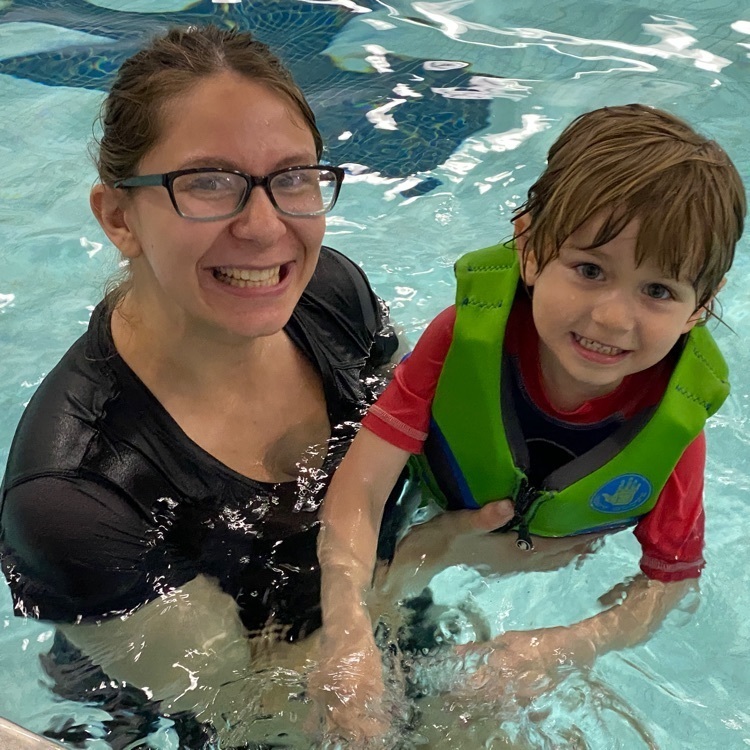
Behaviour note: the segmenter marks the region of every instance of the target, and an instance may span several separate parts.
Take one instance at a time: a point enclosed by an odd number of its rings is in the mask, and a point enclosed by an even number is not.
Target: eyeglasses
[[[258,177],[233,170],[209,167],[185,169],[158,174],[136,176],[114,181],[114,188],[131,188],[151,186],[162,186],[166,188],[176,212],[184,218],[196,221],[209,221],[225,219],[237,215],[245,208],[253,188],[258,186],[263,188],[275,209],[285,216],[306,217],[322,215],[331,210],[335,204],[344,178],[344,170],[338,167],[318,165],[305,166],[294,166],[275,171],[263,177]]]

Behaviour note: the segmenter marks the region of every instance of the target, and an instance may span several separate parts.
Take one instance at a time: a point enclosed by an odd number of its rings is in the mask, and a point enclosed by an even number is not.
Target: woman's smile
[[[208,268],[211,277],[216,283],[210,285],[215,289],[237,296],[247,297],[268,296],[283,293],[289,285],[289,281],[293,273],[295,262],[291,261],[283,264],[261,268],[251,268],[244,266],[216,266]]]
[[[241,288],[252,287],[265,287],[274,286],[279,283],[282,266],[276,266],[260,270],[226,266],[218,267],[213,269],[214,277],[218,280],[229,285]]]

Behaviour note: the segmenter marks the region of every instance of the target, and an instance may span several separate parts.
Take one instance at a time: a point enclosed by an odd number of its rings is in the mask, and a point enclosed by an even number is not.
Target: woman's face
[[[192,221],[178,216],[164,187],[157,186],[118,191],[127,241],[116,243],[131,262],[133,274],[133,304],[155,305],[182,329],[244,337],[262,337],[278,332],[288,321],[315,268],[325,229],[324,217],[287,217],[277,211],[262,188],[255,187],[244,210],[232,218],[207,222]],[[316,164],[317,160],[313,136],[293,104],[279,93],[236,74],[225,72],[202,81],[186,94],[169,102],[164,110],[161,138],[141,162],[138,174],[154,174],[195,167],[222,167],[261,177],[287,166]]]

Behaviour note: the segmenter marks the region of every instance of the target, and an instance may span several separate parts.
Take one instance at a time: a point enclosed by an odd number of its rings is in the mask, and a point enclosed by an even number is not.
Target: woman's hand
[[[470,538],[488,534],[508,523],[514,517],[514,509],[510,500],[505,499],[487,504],[480,509],[445,512],[422,524],[412,527],[398,545],[393,561],[388,568],[378,572],[375,588],[387,599],[397,600],[410,596],[416,596],[427,586],[434,575],[451,565],[464,562],[468,564],[474,562],[465,558],[466,543]]]
[[[456,684],[453,692],[460,695],[474,695],[479,691],[497,696],[510,695],[517,699],[528,700],[552,688],[573,670],[593,666],[597,651],[584,626],[580,624],[569,627],[556,627],[525,631],[509,631],[486,644],[469,644],[455,647],[455,651],[468,667],[478,662],[479,666],[472,670],[463,684]]]

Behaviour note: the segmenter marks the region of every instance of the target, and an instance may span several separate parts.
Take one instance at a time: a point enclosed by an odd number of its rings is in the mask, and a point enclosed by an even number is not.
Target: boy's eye
[[[583,263],[578,265],[574,268],[580,276],[588,280],[598,280],[602,274],[602,270],[598,265],[591,263]]]
[[[667,300],[673,298],[673,294],[668,288],[661,284],[653,283],[646,286],[646,294],[651,298],[657,300]]]

